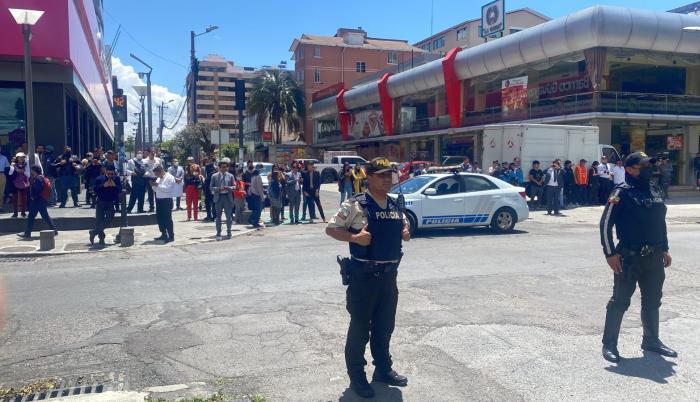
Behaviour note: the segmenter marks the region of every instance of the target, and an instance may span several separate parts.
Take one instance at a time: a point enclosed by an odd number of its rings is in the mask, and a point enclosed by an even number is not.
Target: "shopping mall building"
[[[480,160],[483,125],[511,122],[593,125],[600,127],[600,142],[613,145],[624,154],[639,150],[656,155],[669,155],[675,167],[674,185],[691,183],[691,161],[698,149],[700,134],[700,32],[683,28],[700,25],[700,17],[688,15],[603,6],[595,6],[468,49],[453,49],[443,58],[394,75],[385,75],[378,81],[353,88],[313,103],[311,110],[314,121],[314,144],[320,150],[354,149],[367,158],[382,154],[396,161],[415,159],[440,161],[440,157],[458,155]]]
[[[98,146],[110,147],[113,141],[114,123],[111,108],[112,97],[111,68],[107,49],[103,44],[102,0],[3,0],[0,10],[0,25],[2,32],[0,43],[0,145],[4,154],[11,155],[25,142],[25,103],[23,51],[23,36],[21,27],[16,23],[8,9],[13,8],[41,10],[45,12],[32,30],[31,51],[32,56],[35,130],[35,143],[53,145],[58,153],[65,144],[72,146],[74,151],[82,155]]]

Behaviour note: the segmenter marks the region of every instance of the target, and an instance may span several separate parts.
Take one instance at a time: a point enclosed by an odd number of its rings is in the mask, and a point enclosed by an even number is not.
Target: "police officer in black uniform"
[[[364,356],[366,345],[369,340],[375,368],[372,380],[396,386],[407,386],[407,378],[396,373],[392,368],[392,359],[389,351],[390,339],[394,329],[398,297],[397,271],[402,255],[402,241],[411,240],[408,223],[397,201],[387,196],[392,186],[392,167],[387,158],[375,158],[365,166],[369,190],[344,202],[339,210],[329,223],[326,232],[331,238],[349,243],[351,258],[346,260],[344,275],[349,282],[347,293],[347,309],[351,316],[345,349],[346,364],[350,380],[350,387],[359,395],[367,399],[375,395],[367,380],[363,367],[367,364]]]
[[[608,199],[600,224],[601,241],[608,264],[614,273],[614,283],[613,294],[607,305],[607,310],[603,340],[602,354],[606,360],[616,363],[620,361],[617,342],[623,317],[638,282],[641,292],[641,317],[643,329],[643,338],[641,349],[669,357],[676,357],[677,353],[663,344],[659,338],[659,311],[666,268],[671,265],[672,259],[669,250],[665,218],[666,210],[661,190],[651,182],[656,160],[639,151],[627,156],[625,160],[625,182],[615,187]],[[618,243],[615,247],[612,232],[616,228]]]

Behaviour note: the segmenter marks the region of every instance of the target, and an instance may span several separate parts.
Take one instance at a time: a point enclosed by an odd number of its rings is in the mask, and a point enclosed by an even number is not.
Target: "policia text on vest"
[[[345,359],[351,387],[361,397],[371,397],[375,394],[367,380],[364,368],[367,363],[364,357],[366,345],[369,340],[375,369],[372,380],[396,386],[407,386],[408,380],[394,371],[392,357],[389,351],[390,341],[394,328],[398,297],[397,279],[398,267],[402,258],[402,242],[410,240],[408,223],[397,202],[387,196],[392,186],[392,166],[386,158],[374,158],[366,167],[369,191],[358,195],[344,202],[339,210],[329,223],[326,232],[331,238],[349,243],[350,258],[340,259],[343,281],[348,283],[347,296],[347,309],[350,314],[350,323],[345,348]]]

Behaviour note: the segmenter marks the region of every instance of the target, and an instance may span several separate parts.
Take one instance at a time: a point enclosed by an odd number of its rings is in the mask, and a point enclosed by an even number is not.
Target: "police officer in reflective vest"
[[[665,218],[666,209],[660,189],[651,181],[656,160],[641,152],[628,155],[625,161],[625,182],[615,187],[608,199],[600,224],[601,241],[608,264],[614,273],[614,283],[613,294],[607,305],[607,310],[603,340],[602,354],[606,360],[616,363],[620,361],[617,343],[623,316],[630,304],[630,300],[638,282],[641,294],[641,317],[643,329],[643,338],[641,349],[669,357],[676,357],[677,353],[663,344],[659,338],[659,315],[665,271],[671,264],[672,260],[669,250]],[[613,241],[613,227],[616,228],[618,243],[616,247]]]
[[[350,322],[345,349],[346,364],[350,380],[350,387],[360,396],[369,398],[375,395],[365,376],[364,367],[367,363],[364,357],[366,345],[369,339],[374,366],[373,380],[395,386],[407,386],[407,378],[396,373],[392,368],[392,361],[389,349],[391,336],[394,329],[398,297],[397,280],[397,271],[402,255],[402,241],[410,240],[409,226],[398,202],[387,195],[392,186],[392,170],[390,162],[385,158],[374,158],[366,166],[368,190],[344,202],[339,210],[329,223],[326,232],[331,238],[349,243],[351,257],[347,262],[349,284],[347,291],[347,309],[350,314]]]

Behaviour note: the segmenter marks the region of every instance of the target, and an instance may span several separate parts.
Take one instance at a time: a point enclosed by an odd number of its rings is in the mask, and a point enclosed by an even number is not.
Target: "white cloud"
[[[128,109],[129,115],[128,119],[129,123],[125,124],[125,134],[127,137],[132,135],[132,129],[138,121],[138,117],[133,115],[133,113],[138,113],[140,109],[139,97],[132,86],[137,85],[145,85],[145,80],[140,79],[134,67],[124,64],[118,57],[112,57],[112,73],[117,76],[119,85],[127,96]],[[152,105],[152,117],[154,142],[157,138],[158,116],[158,106],[163,102],[173,101],[166,106],[165,115],[164,119],[166,126],[171,125],[176,120],[179,113],[186,101],[186,97],[176,93],[172,92],[166,87],[152,83],[151,87]],[[175,133],[186,125],[187,119],[187,109],[182,114],[178,123],[173,129],[165,128],[163,134],[164,140],[170,139]]]

